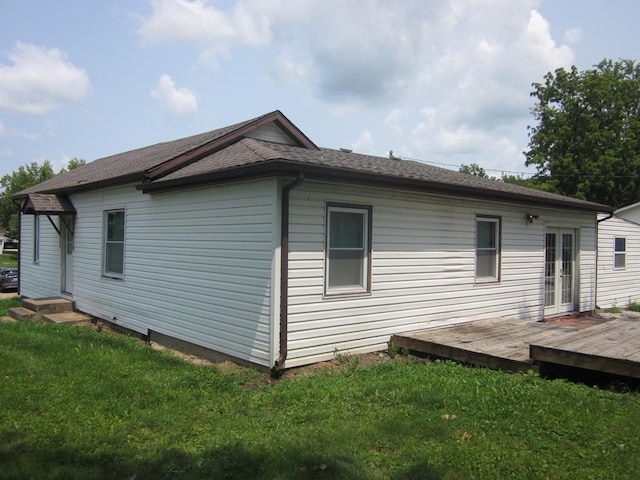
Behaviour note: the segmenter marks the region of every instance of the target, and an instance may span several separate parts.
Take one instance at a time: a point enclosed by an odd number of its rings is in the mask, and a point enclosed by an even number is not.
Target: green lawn
[[[0,255],[0,267],[17,267],[18,263],[18,256],[16,252],[5,252],[4,254]]]
[[[221,371],[215,367],[196,367],[164,352],[155,351],[136,340],[82,328],[21,322],[0,325],[0,478],[75,479],[439,479],[640,478],[640,395],[609,392],[561,381],[547,381],[535,375],[513,375],[444,362],[424,364],[404,358],[367,367],[359,365],[355,358],[340,359],[341,369],[326,369],[305,375],[289,375],[275,382],[252,370]],[[0,311],[9,307],[2,301]]]

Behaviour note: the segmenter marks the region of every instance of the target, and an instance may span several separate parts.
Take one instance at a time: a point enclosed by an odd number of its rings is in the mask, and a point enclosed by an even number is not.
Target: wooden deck
[[[540,363],[575,367],[613,374],[640,378],[640,320],[615,320],[585,328],[575,326],[519,320],[491,319],[394,335],[390,338],[392,344],[428,355],[505,371],[518,371],[537,370]]]
[[[625,320],[621,319],[612,321],[599,325],[569,333],[565,337],[541,342],[537,341],[531,342],[530,349],[530,356],[537,363],[560,365],[579,368],[640,379],[640,320]]]

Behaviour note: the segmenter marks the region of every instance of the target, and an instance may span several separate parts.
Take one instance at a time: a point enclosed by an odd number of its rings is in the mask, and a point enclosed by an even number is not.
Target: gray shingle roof
[[[272,112],[260,117],[209,132],[169,142],[165,142],[100,159],[18,193],[16,198],[22,198],[29,193],[65,193],[127,183],[138,183],[140,189],[146,192],[188,187],[254,175],[305,173],[308,178],[320,178],[400,188],[408,188],[451,195],[523,202],[610,213],[613,209],[607,206],[466,174],[414,161],[372,156],[331,149],[279,144],[242,136],[233,137],[234,132],[240,131],[260,119],[278,114],[277,119],[286,123],[283,128],[298,129],[278,112]],[[149,170],[161,168],[169,162],[176,165],[157,178],[148,178]],[[222,137],[232,138],[233,142],[206,151],[207,144],[213,144]],[[203,155],[193,159],[188,155],[198,148],[205,148]]]
[[[236,169],[273,163],[286,164],[286,168],[273,166],[274,170],[294,172],[316,167],[324,169],[326,173],[333,172],[333,176],[353,181],[359,178],[365,183],[375,180],[393,186],[402,184],[431,191],[467,196],[531,202],[604,212],[612,211],[610,207],[573,198],[466,174],[410,160],[393,159],[324,148],[312,150],[248,138],[244,138],[235,144],[202,159],[184,168],[153,182],[147,188],[153,190],[187,184],[205,183],[228,175]]]
[[[23,208],[23,213],[46,214],[60,215],[65,214],[75,214],[75,209],[67,197],[53,194],[44,194],[32,193],[27,195],[27,201]]]
[[[107,184],[120,184],[138,181],[143,181],[145,172],[152,168],[218,139],[262,117],[256,118],[204,133],[172,141],[164,142],[98,159],[75,169],[17,193],[15,197],[20,198],[29,193],[45,193],[75,191],[101,187]]]

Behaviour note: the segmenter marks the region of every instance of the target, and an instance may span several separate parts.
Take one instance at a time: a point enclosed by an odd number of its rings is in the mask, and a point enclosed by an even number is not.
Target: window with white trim
[[[624,269],[626,266],[626,237],[614,237],[614,269]]]
[[[500,280],[500,259],[501,255],[500,234],[500,217],[484,217],[478,216],[476,219],[476,282],[495,282]]]
[[[40,251],[40,216],[36,215],[34,217],[33,246],[33,263],[39,263]]]
[[[108,277],[122,279],[124,271],[124,249],[125,227],[125,210],[104,211],[104,232],[103,255],[103,275]]]
[[[370,257],[371,231],[370,226],[371,208],[363,206],[328,204],[326,219],[325,263],[325,295],[336,294],[365,293],[370,292]]]

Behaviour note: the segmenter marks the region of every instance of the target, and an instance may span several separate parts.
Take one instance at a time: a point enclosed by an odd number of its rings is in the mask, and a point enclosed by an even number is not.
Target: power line
[[[601,179],[636,179],[640,178],[640,174],[628,175],[598,175],[582,173],[562,174],[555,173],[546,175],[552,178],[565,177],[598,178]],[[477,165],[486,172],[495,172],[505,174],[536,176],[540,172],[530,172],[514,171],[485,168],[479,165]],[[459,169],[461,165],[452,164],[411,158],[409,157],[401,157],[402,159],[416,161],[423,163],[442,166],[454,167]]]

